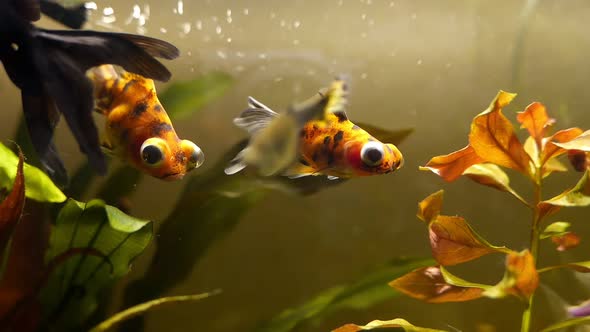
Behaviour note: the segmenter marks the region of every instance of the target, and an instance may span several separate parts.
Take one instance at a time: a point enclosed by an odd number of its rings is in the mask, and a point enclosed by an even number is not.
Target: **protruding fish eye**
[[[363,162],[368,166],[375,166],[380,165],[384,157],[383,144],[379,142],[370,141],[364,144],[361,150],[361,158]]]
[[[140,153],[143,163],[151,167],[158,167],[163,161],[165,157],[166,152],[165,148],[166,144],[162,139],[158,138],[150,138],[145,140],[140,149]]]
[[[197,145],[192,142],[188,140],[182,140],[181,142],[185,155],[188,159],[187,166],[188,171],[195,169],[199,167],[203,164],[205,156],[203,152]]]

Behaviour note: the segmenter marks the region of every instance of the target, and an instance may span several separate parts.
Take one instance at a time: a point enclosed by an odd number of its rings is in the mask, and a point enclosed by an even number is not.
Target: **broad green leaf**
[[[442,269],[438,266],[432,266],[417,269],[409,273],[390,282],[389,285],[395,289],[411,297],[427,302],[433,303],[456,302],[470,301],[481,297],[488,286],[469,283],[457,277],[450,278],[450,273],[447,272],[443,274]],[[468,286],[457,286],[451,283],[452,282],[459,285],[464,284],[468,284]],[[449,278],[450,282],[445,279]]]
[[[399,295],[398,293],[391,291],[387,284],[391,279],[404,274],[418,267],[433,263],[431,259],[396,259],[386,265],[377,268],[351,284],[335,286],[318,294],[300,306],[285,310],[268,322],[259,327],[255,332],[287,332],[311,320],[317,321],[338,310],[345,309],[367,309],[376,304]]]
[[[568,232],[568,228],[570,227],[570,223],[569,222],[557,221],[559,222],[554,222],[548,225],[541,234],[539,238],[544,239],[554,236],[562,235]]]
[[[506,260],[506,268],[504,278],[497,284],[484,292],[484,296],[492,298],[501,298],[507,295],[513,295],[527,300],[534,292],[538,286],[539,282],[538,272],[535,267],[535,262],[533,257],[527,249],[519,253],[513,252],[508,254]]]
[[[485,161],[509,168],[517,170],[525,174],[530,175],[530,164],[531,160],[515,133],[514,129],[511,123],[501,112],[502,108],[508,105],[516,96],[515,94],[500,91],[487,109],[475,117],[472,122],[469,137],[469,142],[476,154]]]
[[[539,150],[542,148],[542,139],[544,138],[546,129],[550,126],[555,123],[555,119],[549,117],[544,105],[538,102],[534,102],[526,107],[525,111],[517,113],[517,119],[520,124],[521,122],[521,128],[526,128],[531,136],[535,141]]]
[[[43,171],[35,167],[25,163],[24,167],[25,187],[27,188],[25,192],[26,197],[37,201],[57,203],[65,201],[66,197],[62,192]],[[15,178],[15,172],[19,158],[7,147],[0,142],[0,187],[10,188]]]
[[[4,251],[17,224],[21,218],[25,202],[25,190],[23,170],[23,156],[20,152],[19,157],[18,165],[15,171],[15,179],[10,194],[8,194],[0,204],[0,258],[3,266],[4,265],[5,259]]]
[[[440,190],[430,195],[418,204],[418,208],[417,217],[422,220],[428,223],[437,217],[440,213],[442,206],[444,190]]]
[[[233,79],[230,75],[220,72],[211,72],[195,79],[187,81],[172,83],[159,97],[169,116],[173,119],[181,119],[200,109],[213,100],[222,96],[233,83]]]
[[[552,270],[566,268],[574,270],[578,272],[585,273],[590,273],[590,261],[583,261],[581,262],[576,262],[557,265],[553,266],[549,266],[538,270],[538,273],[540,273]]]
[[[590,205],[590,190],[589,171],[586,171],[582,177],[574,187],[548,200],[542,201],[538,205],[542,217],[555,213],[562,207],[578,207]]]
[[[419,167],[420,170],[428,170],[438,175],[446,181],[451,182],[460,177],[466,169],[475,164],[483,162],[483,158],[479,157],[471,145],[469,145],[464,148],[446,155],[443,155],[434,157],[424,166]]]
[[[586,325],[590,324],[590,316],[584,316],[586,317],[575,318],[566,320],[549,326],[540,331],[543,332],[549,332],[553,331],[562,330],[566,328],[575,326],[580,325]]]
[[[455,216],[437,216],[429,225],[429,235],[432,252],[434,257],[438,263],[444,266],[454,265],[472,260],[487,254],[498,252],[508,252],[509,250],[505,247],[493,246],[474,231],[463,217]]]
[[[193,295],[173,296],[155,299],[132,307],[127,309],[112,316],[91,329],[90,332],[102,332],[110,330],[116,325],[135,316],[143,314],[149,311],[165,305],[180,304],[188,302],[193,302],[198,301],[217,294],[221,291],[215,291],[211,292]]]
[[[440,330],[427,328],[417,327],[405,320],[400,318],[386,321],[376,320],[372,321],[366,325],[361,326],[354,324],[348,324],[334,330],[331,332],[355,332],[368,330],[391,331],[421,332],[444,332],[444,330]]]
[[[57,268],[52,274],[41,296],[49,318],[54,323],[56,328],[65,329],[80,325],[91,315],[98,305],[97,297],[104,288],[110,286],[114,281],[128,273],[131,263],[150,243],[152,236],[152,226],[150,222],[129,216],[99,200],[83,203],[70,199],[59,213],[50,237],[50,247],[45,260],[50,261],[73,248],[89,248],[101,255],[84,255],[70,259]]]

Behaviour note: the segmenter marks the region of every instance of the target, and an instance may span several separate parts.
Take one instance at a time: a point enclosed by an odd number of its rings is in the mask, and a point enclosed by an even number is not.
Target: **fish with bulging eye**
[[[260,175],[266,176],[281,175],[296,178],[312,175],[325,175],[330,179],[348,178],[389,173],[399,169],[403,164],[403,156],[395,145],[381,142],[366,131],[349,120],[345,111],[348,93],[346,81],[337,78],[329,88],[321,90],[318,94],[302,104],[294,107],[284,114],[279,114],[253,98],[249,96],[249,107],[238,118],[234,119],[234,124],[250,133],[251,137],[247,146],[233,159],[225,170],[225,174],[234,174],[249,166],[256,166]]]
[[[105,137],[102,144],[104,149],[124,160],[143,172],[164,180],[172,180],[181,179],[186,173],[199,167],[204,161],[204,154],[198,146],[189,140],[182,140],[178,137],[166,112],[158,99],[153,80],[145,78],[139,75],[130,73],[110,65],[103,65],[88,71],[87,75],[94,85],[95,105],[95,110],[106,117]]]

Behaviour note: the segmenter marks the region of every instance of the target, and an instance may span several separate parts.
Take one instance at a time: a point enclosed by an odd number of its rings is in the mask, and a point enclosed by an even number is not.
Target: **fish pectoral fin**
[[[339,177],[330,175],[327,175],[327,179],[330,180],[336,180],[340,179]]]
[[[313,176],[318,175],[317,170],[309,166],[307,166],[299,162],[287,169],[282,175],[287,177],[290,179],[295,179],[308,176]]]
[[[243,160],[243,157],[245,149],[241,151],[240,151],[236,157],[231,160],[228,166],[224,169],[224,173],[227,175],[232,175],[237,173],[244,169],[247,165]]]
[[[313,176],[315,174],[313,173],[301,173],[301,174],[285,175],[290,179],[296,179],[309,176]]]
[[[237,126],[247,131],[252,135],[268,125],[278,114],[265,105],[261,103],[252,97],[248,97],[248,104],[249,108],[245,110],[241,113],[239,117],[235,118],[233,122]]]

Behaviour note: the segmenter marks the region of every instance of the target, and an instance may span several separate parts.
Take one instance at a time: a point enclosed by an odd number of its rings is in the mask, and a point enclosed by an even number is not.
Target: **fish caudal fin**
[[[238,118],[235,118],[233,122],[237,126],[247,131],[251,136],[263,128],[267,126],[272,120],[278,116],[278,114],[265,105],[261,103],[252,97],[248,97],[248,104],[249,108],[243,111]]]
[[[245,149],[240,151],[237,156],[230,161],[229,165],[225,168],[224,172],[228,175],[232,175],[237,173],[244,169],[247,165],[243,160],[243,157],[247,148]]]

